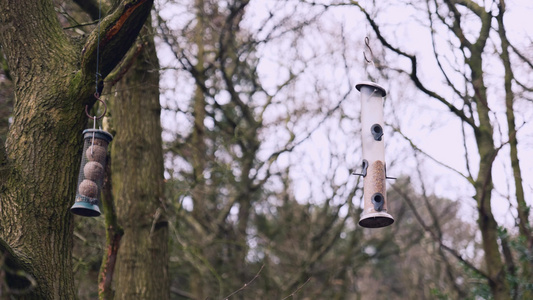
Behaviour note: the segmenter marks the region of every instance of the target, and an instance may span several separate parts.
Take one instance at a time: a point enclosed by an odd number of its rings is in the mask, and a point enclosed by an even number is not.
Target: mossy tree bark
[[[12,268],[22,271],[35,280],[35,284],[23,278],[7,277],[10,287],[27,291],[20,299],[76,299],[76,292],[74,286],[71,261],[72,243],[72,216],[69,210],[74,198],[82,144],[81,133],[86,124],[85,106],[94,104],[94,80],[96,68],[97,31],[83,39],[71,39],[63,31],[57,19],[52,1],[10,0],[0,0],[0,41],[14,85],[14,95],[13,122],[8,133],[6,144],[2,146],[0,184],[0,251],[10,253],[8,261]],[[112,12],[102,20],[100,46],[100,72],[104,78],[118,63],[133,42],[150,11],[152,0],[121,1]]]
[[[137,48],[132,48],[131,62],[125,62],[123,68],[130,68],[124,76],[113,88],[111,100],[111,117],[116,133],[111,152],[112,164],[113,199],[115,199],[118,222],[124,231],[117,258],[116,272],[114,277],[115,285],[115,299],[169,299],[168,256],[168,223],[164,203],[164,172],[161,134],[159,94],[159,66],[150,25],[147,21]],[[118,75],[123,72],[119,68]]]

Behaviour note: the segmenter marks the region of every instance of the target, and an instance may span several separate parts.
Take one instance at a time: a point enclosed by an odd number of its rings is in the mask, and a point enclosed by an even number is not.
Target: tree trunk
[[[37,285],[32,289],[29,281],[18,278],[8,279],[9,287],[29,291],[21,299],[75,299],[71,260],[72,240],[72,216],[68,208],[74,198],[81,148],[81,131],[85,122],[82,101],[73,101],[78,91],[68,91],[70,77],[76,66],[75,47],[63,36],[50,2],[18,1],[15,5],[6,1],[0,1],[0,16],[3,29],[0,33],[0,37],[15,85],[15,99],[12,124],[6,143],[7,160],[1,163],[10,166],[1,176],[2,189],[0,205],[0,238],[10,247],[19,268],[35,279]],[[24,13],[34,17],[32,22],[24,22]],[[40,16],[44,12],[49,18],[45,19]],[[21,41],[22,36],[27,42]]]
[[[501,42],[502,52],[500,56],[505,70],[504,82],[506,111],[508,130],[508,137],[510,148],[510,157],[515,188],[515,192],[517,204],[519,233],[525,240],[529,251],[533,250],[533,237],[531,234],[531,226],[529,222],[529,208],[526,202],[522,182],[521,170],[518,157],[518,144],[514,110],[513,105],[515,96],[511,86],[514,79],[514,75],[512,70],[509,52],[510,43],[507,38],[506,31],[503,20],[505,9],[505,2],[501,0],[499,7],[500,12],[496,18],[498,22],[498,31]],[[523,260],[521,265],[522,269],[522,277],[526,279],[531,278],[533,265],[531,261]],[[523,296],[526,300],[533,298],[533,291],[529,289],[525,289]]]
[[[111,113],[114,127],[116,132],[112,148],[112,174],[113,190],[118,220],[124,231],[118,254],[115,277],[116,299],[169,299],[168,262],[168,223],[165,216],[162,141],[161,135],[159,93],[159,66],[152,37],[146,32],[140,55],[135,59],[131,68],[115,87],[113,92]],[[145,26],[151,28],[148,21]]]
[[[493,129],[489,116],[490,109],[487,102],[486,87],[483,81],[482,72],[482,51],[472,53],[472,57],[469,63],[472,71],[472,83],[474,88],[475,94],[474,98],[477,104],[477,110],[479,121],[479,125],[476,130],[475,134],[478,150],[480,156],[479,171],[474,185],[476,192],[475,198],[477,202],[478,216],[478,225],[481,232],[483,249],[485,253],[484,258],[489,278],[489,284],[492,294],[496,300],[503,299],[510,299],[509,287],[505,275],[506,275],[498,243],[498,225],[492,213],[491,200],[491,195],[493,187],[492,182],[492,166],[498,151],[494,148]]]
[[[206,114],[206,100],[200,85],[205,85],[205,76],[204,59],[205,51],[204,44],[205,24],[204,19],[206,18],[204,9],[205,5],[203,0],[195,0],[196,18],[196,23],[193,41],[198,50],[197,59],[195,69],[199,75],[197,76],[193,104],[194,127],[191,134],[192,158],[191,160],[193,169],[194,185],[191,190],[191,194],[194,204],[192,213],[192,217],[205,227],[209,225],[204,223],[209,222],[208,214],[210,206],[206,181],[204,177],[204,171],[206,167],[207,159],[206,130],[205,122]],[[196,299],[206,299],[209,295],[204,287],[207,281],[204,280],[201,268],[197,268],[190,276],[190,290]],[[199,247],[199,251],[202,251],[202,255],[205,256],[205,252],[200,249],[204,247]]]
[[[18,275],[11,274],[6,280],[12,292],[14,288],[25,293],[17,299],[76,299],[72,268],[72,216],[69,209],[74,200],[82,143],[81,133],[87,121],[84,113],[85,105],[94,103],[94,56],[97,43],[94,32],[88,39],[84,49],[80,43],[69,39],[58,22],[52,1],[10,0],[0,0],[0,41],[14,85],[15,98],[13,112],[13,122],[10,128],[5,148],[1,145],[0,156],[0,252],[9,254],[7,261],[11,269],[19,271]],[[107,25],[102,29],[105,45],[100,44],[101,54],[109,54],[102,62],[102,76],[106,75],[118,62],[131,44],[131,36],[136,36],[150,9],[152,1],[138,1],[132,6],[125,0],[111,15],[101,22]]]

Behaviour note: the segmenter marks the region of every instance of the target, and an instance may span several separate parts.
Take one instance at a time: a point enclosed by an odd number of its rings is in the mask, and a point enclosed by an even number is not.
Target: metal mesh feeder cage
[[[110,133],[102,130],[92,129],[83,130],[84,140],[84,144],[78,181],[75,203],[71,208],[71,212],[78,215],[89,217],[93,217],[101,215],[99,207],[100,197],[100,193],[102,188],[105,171],[107,151],[108,144],[112,141],[113,137]]]
[[[362,135],[363,157],[363,173],[361,174],[364,178],[363,186],[364,192],[364,208],[358,225],[369,228],[378,228],[390,225],[394,222],[394,218],[387,212],[386,183],[385,155],[383,133],[384,120],[383,119],[383,98],[386,94],[385,89],[377,84],[372,82],[365,81],[356,85],[357,90],[361,92],[361,119]]]

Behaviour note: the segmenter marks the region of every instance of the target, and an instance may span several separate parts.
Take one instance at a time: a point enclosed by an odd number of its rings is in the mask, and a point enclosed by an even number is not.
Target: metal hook
[[[368,50],[369,50],[370,54],[370,59],[368,59],[365,51],[363,51],[364,58],[366,63],[370,64],[374,64],[374,55],[369,43],[370,43],[369,38],[367,35],[364,40],[365,40],[365,45]]]
[[[101,115],[97,117],[98,116],[91,116],[88,111],[88,106],[87,104],[85,110],[87,117],[88,117],[95,120],[100,119],[106,114],[107,110],[107,106],[105,102],[99,98],[99,93],[95,93],[94,96],[94,97],[104,105],[104,111]]]

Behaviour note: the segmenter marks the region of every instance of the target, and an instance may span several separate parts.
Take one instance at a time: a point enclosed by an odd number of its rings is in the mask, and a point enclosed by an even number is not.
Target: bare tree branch
[[[475,131],[478,130],[472,117],[467,117],[464,112],[456,107],[451,103],[441,96],[435,92],[428,89],[420,80],[418,76],[417,69],[417,59],[415,55],[411,55],[391,45],[385,38],[381,33],[380,28],[372,17],[358,2],[352,1],[352,3],[356,6],[363,12],[367,19],[377,36],[381,43],[387,48],[391,50],[401,56],[408,58],[411,62],[411,72],[405,72],[409,75],[415,86],[427,95],[437,100],[448,107],[453,113],[461,119],[472,127]]]
[[[429,0],[427,3],[427,9],[428,17],[430,24],[431,42],[432,40],[433,53],[438,65],[442,75],[443,75],[448,85],[455,93],[457,95],[462,99],[466,99],[466,95],[463,95],[455,86],[451,81],[451,80],[447,73],[444,69],[439,55],[437,49],[435,37],[436,32],[434,27],[432,13],[429,6]]]
[[[483,277],[490,280],[489,276],[484,272],[465,259],[454,249],[444,244],[442,240],[438,237],[424,221],[418,212],[411,198],[402,190],[394,185],[391,187],[404,199],[411,209],[417,221],[421,225],[425,232],[429,233],[435,242],[439,243],[440,246],[468,267]]]
[[[415,145],[413,141],[402,133],[400,129],[391,125],[390,125],[393,129],[393,131],[398,133],[410,144],[413,149],[421,153],[436,163],[452,171],[457,174],[466,179],[469,183],[474,184],[474,180],[470,175],[466,175],[450,166],[443,163],[430,155]]]
[[[245,283],[242,287],[228,295],[229,296],[224,297],[225,300],[227,300],[232,296],[242,291],[248,287],[252,282],[258,278],[264,267],[264,265],[262,265],[258,272],[256,274],[249,282]]]
[[[464,122],[461,122],[461,126],[463,138],[463,146],[465,153],[465,163],[468,175],[467,174],[468,178],[473,178],[473,176],[470,168],[470,164],[469,153],[467,143],[467,138],[465,130]]]
[[[309,278],[293,292],[289,295],[283,298],[282,300],[285,300],[291,297],[292,297],[298,293],[306,284],[310,282],[311,278]]]

